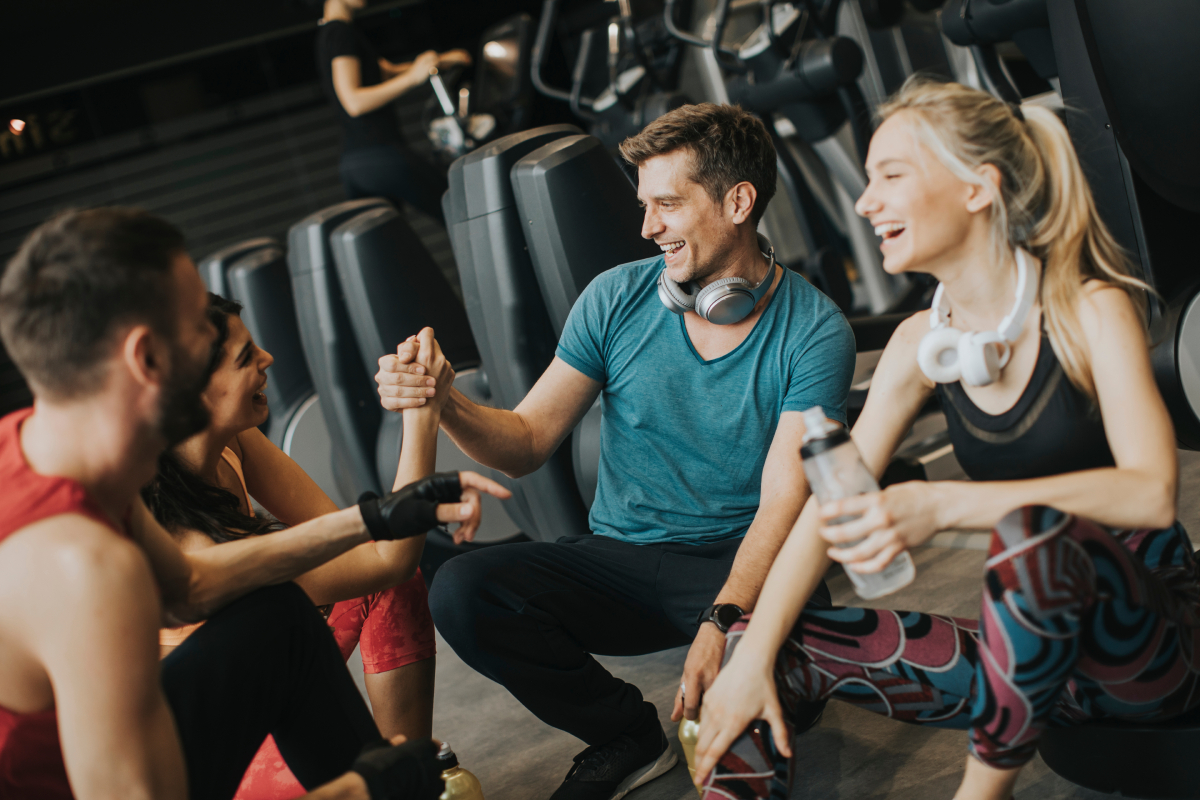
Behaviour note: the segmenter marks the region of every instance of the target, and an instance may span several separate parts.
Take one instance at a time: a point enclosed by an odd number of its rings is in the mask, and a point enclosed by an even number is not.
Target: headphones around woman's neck
[[[742,277],[729,277],[716,280],[701,289],[692,281],[680,284],[668,278],[665,266],[658,278],[658,294],[665,307],[675,314],[682,315],[689,311],[694,311],[702,318],[717,325],[732,325],[745,319],[771,287],[776,265],[773,247],[764,235],[757,234],[759,247],[763,256],[769,259],[770,265],[764,278],[756,287]]]
[[[1016,296],[1013,307],[994,332],[966,332],[949,327],[949,309],[943,307],[944,284],[939,283],[934,295],[930,316],[931,331],[923,337],[918,350],[918,363],[923,373],[935,383],[951,383],[959,381],[972,386],[985,386],[994,382],[1010,359],[1012,345],[1019,336],[1026,318],[1037,296],[1038,277],[1029,266],[1030,256],[1019,247],[1016,251],[1017,275]]]

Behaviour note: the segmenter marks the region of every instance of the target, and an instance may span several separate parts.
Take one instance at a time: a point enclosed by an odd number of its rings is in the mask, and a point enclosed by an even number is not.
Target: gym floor
[[[966,757],[965,732],[926,729],[899,723],[832,701],[818,726],[797,740],[798,770],[791,799],[897,800],[951,798],[958,784]],[[544,725],[497,685],[465,665],[439,637],[434,734],[452,745],[464,766],[480,778],[487,800],[547,800],[565,775],[583,744],[571,736]],[[972,618],[978,615],[982,567],[986,534],[944,537],[958,547],[922,547],[914,553],[919,578],[913,584],[875,604]],[[603,657],[599,660],[613,673],[639,686],[648,700],[655,704],[680,762],[670,773],[628,795],[628,800],[688,800],[697,796],[690,783],[670,712],[687,649],[679,648],[656,654],[631,658]],[[1024,770],[1015,793],[1018,800],[1096,800],[1110,796],[1082,789],[1053,774],[1039,757]],[[1200,453],[1181,451],[1180,517],[1200,547]],[[861,603],[840,571],[829,579],[835,603],[854,605]],[[360,664],[351,668],[361,678]]]

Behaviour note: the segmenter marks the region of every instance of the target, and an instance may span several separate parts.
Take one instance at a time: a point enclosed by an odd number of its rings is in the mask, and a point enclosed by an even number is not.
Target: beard
[[[172,374],[164,387],[159,409],[158,430],[167,441],[167,446],[172,447],[206,428],[211,418],[202,396],[216,364],[209,359],[197,364],[189,363],[188,355],[180,348],[173,348],[172,359]]]

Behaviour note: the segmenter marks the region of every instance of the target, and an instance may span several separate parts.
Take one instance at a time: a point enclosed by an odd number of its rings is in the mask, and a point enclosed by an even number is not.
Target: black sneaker
[[[664,774],[676,765],[678,758],[670,747],[655,712],[653,716],[653,731],[641,730],[623,734],[602,745],[590,746],[574,757],[574,765],[550,800],[618,800],[634,789]]]

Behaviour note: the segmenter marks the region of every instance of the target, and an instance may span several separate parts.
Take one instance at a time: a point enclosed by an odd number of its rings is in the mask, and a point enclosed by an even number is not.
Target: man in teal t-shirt
[[[695,718],[701,696],[719,671],[727,626],[753,607],[770,565],[809,496],[799,457],[803,426],[800,412],[817,404],[842,423],[854,364],[854,340],[848,324],[832,302],[797,275],[777,265],[754,230],[776,185],[775,149],[761,121],[736,107],[702,104],[673,110],[621,145],[624,158],[639,169],[639,198],[646,210],[642,235],[661,245],[662,256],[613,268],[594,279],[573,307],[551,366],[515,411],[483,408],[453,390],[439,390],[432,402],[443,403],[441,425],[464,452],[479,462],[518,476],[539,468],[600,395],[602,408],[600,468],[589,536],[490,547],[460,556],[441,567],[429,598],[437,627],[464,661],[506,687],[540,719],[589,743],[551,800],[609,800],[663,773],[676,763],[655,710],[635,687],[609,674],[590,654],[638,655],[692,643],[672,718]],[[378,378],[386,409],[410,407],[425,395],[424,376],[413,377],[395,356],[384,358]],[[687,304],[703,307],[724,278],[751,293],[739,314],[720,303],[703,317]]]

